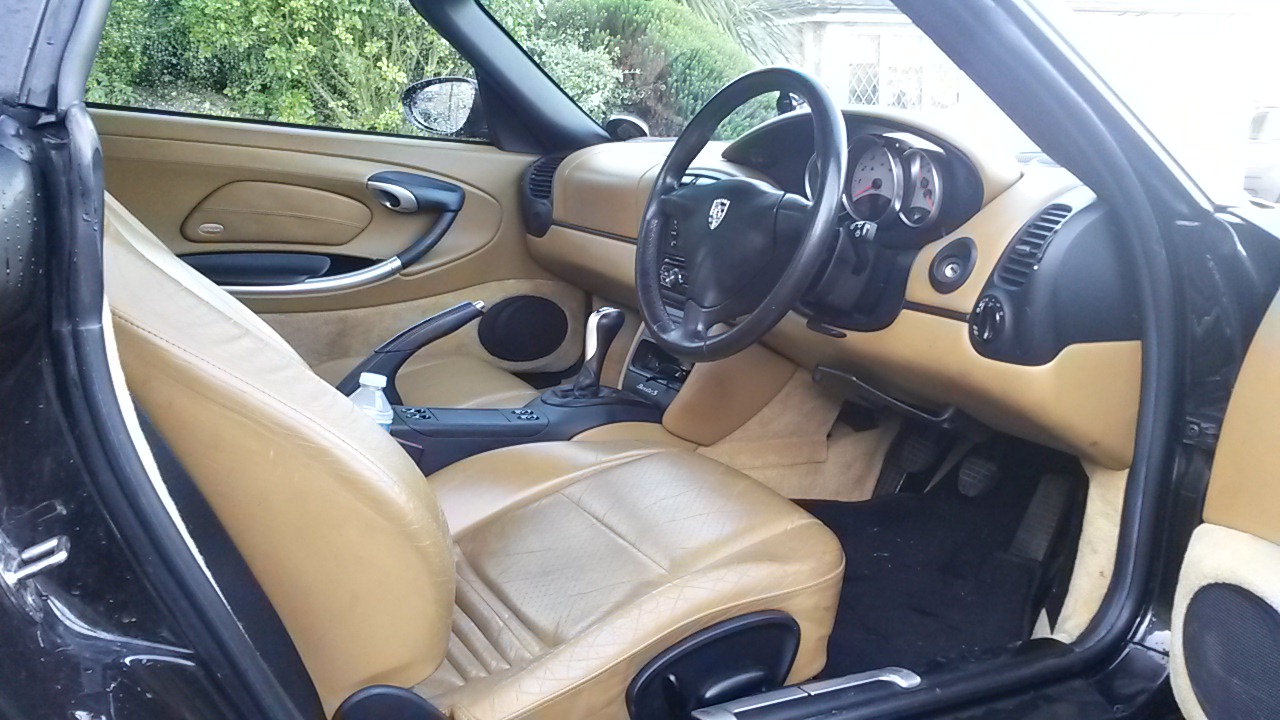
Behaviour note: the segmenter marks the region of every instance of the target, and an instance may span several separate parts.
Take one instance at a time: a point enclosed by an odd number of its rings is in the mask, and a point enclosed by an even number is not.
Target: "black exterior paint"
[[[60,534],[68,539],[71,553],[64,563],[19,584],[15,593],[0,585],[0,715],[17,719],[60,718],[176,718],[235,715],[218,699],[212,676],[138,570],[139,559],[129,556],[91,486],[91,463],[81,454],[83,422],[72,397],[79,379],[61,371],[73,320],[68,314],[67,271],[74,271],[83,259],[64,244],[46,221],[50,193],[39,168],[67,144],[58,128],[35,134],[7,117],[0,119],[0,317],[0,525],[0,531],[19,550]]]

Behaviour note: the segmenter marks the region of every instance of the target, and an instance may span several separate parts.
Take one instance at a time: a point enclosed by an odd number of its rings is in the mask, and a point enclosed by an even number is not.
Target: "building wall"
[[[1235,201],[1250,154],[1260,152],[1246,141],[1249,124],[1256,108],[1280,104],[1280,87],[1274,50],[1280,39],[1280,3],[1209,1],[1177,3],[1174,11],[1160,11],[1150,2],[1105,2],[1079,0],[1066,5],[1050,3],[1049,12],[1062,31],[1172,153],[1217,199]],[[1034,149],[1034,145],[918,30],[896,11],[859,11],[818,15],[802,20],[800,53],[803,66],[823,79],[839,101],[908,108],[938,117],[1015,151]]]

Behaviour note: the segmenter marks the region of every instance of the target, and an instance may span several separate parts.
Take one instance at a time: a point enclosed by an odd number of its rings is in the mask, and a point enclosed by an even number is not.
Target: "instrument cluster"
[[[924,229],[932,227],[943,212],[946,156],[938,149],[913,138],[896,134],[865,134],[854,137],[849,144],[846,185],[842,197],[845,212],[854,220],[876,223],[881,229]],[[813,198],[810,189],[816,182],[817,165],[815,157],[811,157],[806,167],[804,179],[806,197]]]

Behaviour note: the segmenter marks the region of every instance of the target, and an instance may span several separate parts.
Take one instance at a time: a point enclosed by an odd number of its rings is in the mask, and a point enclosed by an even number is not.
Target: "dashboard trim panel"
[[[635,237],[631,237],[607,231],[597,230],[587,227],[566,222],[554,221],[550,224],[554,227],[559,227],[609,239],[624,242],[634,245],[638,242]]]
[[[914,311],[934,315],[940,317],[965,323],[969,322],[970,317],[968,313],[960,312],[954,310],[923,304],[908,300],[903,302],[902,310],[907,311]]]
[[[807,317],[792,311],[761,343],[796,364],[811,369],[820,364],[861,377],[907,401],[927,405],[951,404],[994,429],[1054,447],[1110,469],[1125,469],[1131,462],[1141,374],[1141,343],[1135,339],[1076,342],[1041,364],[1018,364],[983,356],[970,341],[970,313],[999,260],[1028,219],[1080,182],[1063,169],[1047,165],[1008,166],[990,156],[971,159],[983,178],[982,207],[956,228],[913,252],[897,316],[884,327],[829,337],[806,327]],[[572,154],[560,167],[553,190],[557,217],[545,237],[528,236],[529,253],[550,271],[607,300],[635,307],[635,232],[655,174],[671,144],[661,141],[601,145]],[[938,252],[960,236],[974,241],[973,267],[968,279],[947,294],[937,291],[929,281],[930,266]],[[760,171],[722,159],[723,145],[698,158],[692,167],[727,175],[762,178]],[[956,143],[949,150],[970,150]]]

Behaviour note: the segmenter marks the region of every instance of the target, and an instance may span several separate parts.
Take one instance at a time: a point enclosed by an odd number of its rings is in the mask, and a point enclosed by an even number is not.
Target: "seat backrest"
[[[427,677],[442,660],[449,634],[454,588],[452,542],[436,499],[418,468],[387,434],[314,373],[278,334],[246,307],[181,261],[118,202],[107,196],[104,236],[107,295],[129,390],[184,464],[241,552],[285,624],[330,714],[349,693],[372,683],[411,685]]]

